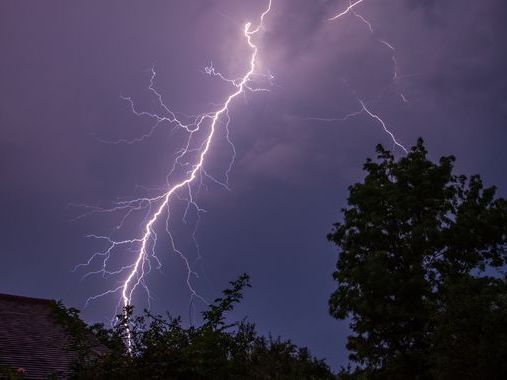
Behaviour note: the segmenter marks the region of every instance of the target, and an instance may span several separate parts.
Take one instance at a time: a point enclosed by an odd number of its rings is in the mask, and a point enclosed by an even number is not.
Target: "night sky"
[[[409,147],[422,135],[434,160],[451,153],[457,156],[457,173],[482,175],[487,185],[497,184],[500,196],[507,196],[507,74],[507,4],[502,0],[369,0],[355,9],[372,23],[374,33],[352,13],[333,23],[327,20],[348,6],[348,0],[273,0],[273,9],[265,21],[265,32],[259,38],[259,69],[274,76],[269,92],[241,95],[231,107],[231,134],[237,153],[228,191],[208,180],[197,198],[204,209],[197,234],[202,257],[199,261],[190,235],[196,219],[193,213],[186,224],[176,218],[171,219],[175,239],[201,276],[193,284],[204,298],[212,300],[243,271],[250,274],[253,285],[232,317],[248,316],[264,334],[281,335],[309,348],[335,368],[346,363],[347,322],[334,320],[328,315],[327,300],[334,287],[331,277],[338,253],[325,239],[346,203],[347,186],[362,179],[362,162],[374,155],[375,144],[393,145],[378,123],[364,114],[346,121],[322,122],[311,118],[341,118],[360,109],[356,97],[366,100],[370,108],[384,119],[399,141]],[[50,1],[5,0],[0,2],[0,292],[61,300],[82,310],[88,297],[119,285],[119,278],[90,277],[81,280],[87,269],[71,270],[104,246],[102,242],[85,237],[89,234],[112,234],[119,217],[103,214],[74,219],[87,211],[75,204],[109,208],[113,202],[162,190],[179,141],[169,125],[160,126],[147,140],[134,144],[111,144],[120,139],[133,139],[150,131],[154,120],[136,117],[121,96],[131,96],[140,110],[157,111],[157,99],[147,90],[152,66],[157,70],[156,86],[166,104],[183,116],[212,111],[232,90],[224,83],[205,74],[204,68],[211,63],[221,72],[235,78],[245,71],[249,52],[241,33],[245,21],[255,21],[266,5],[266,0]],[[183,262],[172,252],[162,223],[159,227],[158,254],[164,267],[148,276],[153,311],[182,315],[185,321],[198,317],[199,303],[191,314]],[[114,294],[91,303],[82,313],[87,322],[109,321],[119,298]],[[222,179],[232,153],[223,139],[214,144],[205,170]],[[386,40],[396,48],[398,78],[393,82],[392,52],[378,40]],[[134,218],[123,227],[126,234],[139,235],[142,221]],[[126,251],[115,257],[114,265],[131,264],[134,253]],[[146,294],[140,289],[134,298],[139,308],[146,307]],[[181,201],[175,207],[175,216],[181,211]]]

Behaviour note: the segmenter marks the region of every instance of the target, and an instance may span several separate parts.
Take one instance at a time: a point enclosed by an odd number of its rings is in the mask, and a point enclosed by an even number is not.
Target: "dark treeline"
[[[248,275],[243,274],[203,313],[203,323],[198,327],[183,327],[180,318],[156,316],[147,311],[141,316],[133,316],[133,309],[128,308],[125,314],[119,316],[115,327],[109,330],[102,325],[87,326],[82,322],[76,309],[68,309],[59,303],[55,309],[58,320],[65,325],[73,339],[69,348],[79,354],[73,366],[73,379],[331,379],[335,378],[325,362],[314,359],[306,348],[299,348],[288,340],[261,337],[257,333],[254,324],[245,321],[227,322],[225,313],[231,311],[234,305],[241,300],[245,288],[250,286]]]

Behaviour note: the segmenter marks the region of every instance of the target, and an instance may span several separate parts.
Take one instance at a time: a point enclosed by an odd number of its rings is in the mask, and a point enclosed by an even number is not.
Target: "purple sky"
[[[203,258],[196,266],[201,276],[195,285],[204,296],[212,300],[238,273],[249,272],[254,286],[233,316],[247,316],[264,332],[291,338],[334,366],[346,363],[347,324],[327,316],[327,299],[334,286],[331,276],[338,253],[325,239],[346,201],[347,186],[362,179],[362,164],[380,142],[391,148],[391,141],[376,122],[363,115],[345,122],[317,122],[308,117],[338,118],[360,109],[355,96],[368,100],[370,108],[382,116],[400,141],[409,147],[420,135],[426,139],[432,158],[455,153],[460,174],[481,173],[487,184],[497,184],[501,196],[507,196],[507,122],[507,49],[507,4],[502,0],[465,1],[367,0],[357,10],[372,23],[374,34],[353,14],[333,23],[326,20],[343,9],[349,1],[275,0],[260,44],[260,67],[276,76],[269,93],[242,96],[231,108],[231,135],[239,155],[231,174],[231,193],[209,182],[199,201],[206,211],[197,234]],[[79,2],[6,0],[0,2],[0,218],[0,292],[58,299],[82,309],[86,298],[117,284],[99,277],[80,281],[83,271],[71,273],[73,266],[86,260],[101,244],[85,237],[88,233],[105,234],[111,231],[114,218],[97,216],[70,222],[83,211],[68,205],[76,203],[105,206],[140,192],[139,186],[162,187],[175,146],[168,128],[160,128],[152,138],[138,144],[105,144],[101,140],[129,139],[147,132],[153,122],[135,117],[120,96],[132,96],[141,109],[154,110],[157,102],[147,90],[150,69],[154,64],[158,72],[157,87],[168,105],[185,115],[208,111],[228,94],[226,85],[203,74],[211,60],[217,69],[234,77],[244,70],[247,51],[240,31],[246,20],[256,20],[266,0],[83,1]],[[168,250],[167,239],[161,237],[159,252],[164,268],[150,275],[154,309],[188,317],[189,311],[183,264]],[[111,318],[117,298],[108,297],[91,304],[83,313],[89,322]],[[216,144],[207,169],[222,175],[229,153],[225,144]],[[189,229],[179,222],[174,229],[190,256],[196,257],[189,240]],[[398,79],[393,83],[392,54],[378,39],[389,41],[397,49]],[[142,306],[146,296],[139,292],[136,299]],[[139,232],[138,223],[126,227]]]

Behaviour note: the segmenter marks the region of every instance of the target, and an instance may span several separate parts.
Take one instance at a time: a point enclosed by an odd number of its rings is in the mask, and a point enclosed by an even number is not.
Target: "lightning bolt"
[[[193,286],[192,279],[198,276],[187,257],[177,245],[170,228],[171,202],[175,200],[184,200],[186,204],[183,220],[192,209],[196,211],[197,216],[196,229],[199,222],[200,214],[205,211],[197,204],[196,199],[205,178],[228,189],[229,175],[236,156],[236,152],[229,135],[230,109],[236,99],[247,92],[257,93],[267,91],[255,82],[260,78],[270,83],[275,78],[271,75],[258,72],[257,64],[259,51],[255,39],[264,27],[264,22],[272,8],[272,0],[270,0],[255,25],[249,22],[244,25],[242,34],[250,52],[247,59],[248,65],[246,70],[240,78],[232,79],[217,71],[212,63],[204,69],[205,74],[223,81],[232,87],[231,91],[213,111],[191,117],[189,122],[183,120],[164,103],[162,95],[155,87],[156,71],[152,68],[148,89],[153,95],[164,114],[155,113],[139,110],[131,97],[124,97],[134,115],[154,120],[154,124],[148,132],[140,137],[130,140],[124,139],[108,143],[136,143],[152,137],[154,131],[162,125],[168,124],[175,130],[182,131],[186,136],[183,147],[177,151],[167,177],[167,186],[162,189],[153,189],[156,195],[115,202],[113,207],[106,209],[91,207],[86,215],[100,213],[121,213],[122,217],[115,230],[121,230],[127,220],[136,213],[144,212],[144,221],[140,227],[139,236],[121,239],[115,239],[109,236],[95,235],[88,236],[104,242],[105,248],[96,252],[85,262],[76,266],[75,270],[93,265],[98,259],[101,263],[99,269],[86,273],[83,278],[93,275],[118,276],[122,278],[118,286],[89,298],[86,304],[103,296],[120,294],[117,308],[133,306],[133,296],[139,288],[144,289],[150,303],[151,295],[146,282],[146,277],[154,267],[158,268],[162,266],[155,249],[158,241],[157,226],[165,217],[165,231],[168,235],[172,251],[182,260],[187,271],[186,283],[191,295],[191,301],[196,298],[207,304]],[[205,165],[220,126],[224,128],[226,140],[232,151],[232,159],[225,172],[225,181],[219,180],[206,171]],[[340,119],[312,118],[316,120],[327,121],[345,120],[364,114],[379,124],[397,147],[407,153],[407,150],[388,127],[382,118],[370,108],[366,101],[357,97],[360,109]],[[352,13],[368,26],[369,30],[373,33],[373,26],[368,20],[356,12],[356,7],[365,1],[361,0],[350,3],[346,9],[328,20],[335,21]],[[114,269],[110,269],[112,256],[117,251],[131,252],[134,257],[131,263]],[[384,40],[380,41],[393,52],[394,80],[398,77],[394,46]],[[184,170],[183,178],[176,177],[178,169]],[[192,237],[199,251],[194,229]]]
[[[358,0],[354,2],[349,2],[349,6],[343,11],[330,18],[329,17],[329,21],[334,21],[341,18],[346,15],[354,11],[355,10],[353,9],[365,1],[363,0]]]
[[[339,121],[346,121],[351,118],[364,114],[368,115],[371,119],[379,123],[382,128],[392,141],[394,146],[396,146],[408,154],[408,151],[406,147],[398,141],[394,134],[387,126],[386,122],[377,114],[371,111],[364,100],[358,97],[356,98],[361,107],[362,108],[358,111],[350,113],[340,118],[326,118],[316,117],[304,118],[307,120],[312,120],[328,122]],[[359,0],[355,1],[349,0],[349,5],[345,9],[327,20],[332,21],[336,21],[350,14],[354,15],[356,17],[368,27],[370,33],[374,34],[374,29],[372,23],[366,18],[356,11],[356,7],[363,3],[365,0]],[[389,42],[380,38],[378,42],[387,47],[392,53],[391,59],[393,63],[393,83],[397,81],[399,77],[398,70],[398,64],[396,56],[396,48]],[[400,95],[403,102],[407,103],[408,101],[405,95],[402,92]]]
[[[397,57],[397,53],[396,49],[392,43],[387,41],[383,39],[377,39],[378,42],[386,47],[392,52],[391,59],[393,63],[393,84],[400,78],[399,74]],[[351,8],[344,14],[351,13],[367,26],[371,34],[375,33],[372,23],[366,18],[360,14],[356,11],[355,7],[358,3],[353,4],[352,0],[348,0]],[[407,103],[408,101],[406,97],[403,93],[400,93],[400,96],[403,102]]]
[[[393,143],[393,145],[397,147],[407,154],[408,152],[407,148],[400,142],[399,142],[394,134],[388,127],[386,123],[379,115],[375,113],[367,106],[366,102],[358,98],[357,100],[361,107],[359,111],[352,112],[340,118],[332,118],[312,117],[308,117],[304,120],[311,120],[325,122],[333,122],[338,121],[343,122],[348,120],[359,116],[365,114],[375,121],[379,123],[379,124],[387,135],[389,136]]]
[[[243,93],[247,88],[252,76],[255,72],[258,53],[258,48],[253,41],[253,37],[263,28],[264,19],[271,10],[272,0],[269,0],[268,6],[265,11],[261,14],[259,23],[254,29],[250,22],[246,23],[243,30],[244,36],[252,52],[249,61],[249,69],[239,81],[226,80],[235,86],[236,90],[228,96],[222,106],[214,112],[200,117],[196,124],[197,128],[192,129],[190,126],[184,125],[174,120],[181,127],[188,131],[191,135],[201,128],[204,121],[208,120],[210,122],[208,135],[205,140],[197,162],[193,167],[187,178],[170,188],[161,198],[160,204],[144,227],[144,233],[141,238],[135,241],[140,242],[141,246],[137,254],[137,258],[131,270],[121,288],[121,295],[124,307],[126,307],[132,304],[132,299],[133,293],[142,282],[145,274],[145,267],[148,245],[155,235],[153,227],[164,211],[175,193],[179,190],[189,186],[194,181],[201,170],[211,146],[218,122],[223,117],[227,117],[228,121],[229,108],[234,99]],[[180,253],[185,262],[190,274],[191,270],[188,261],[176,248],[174,244],[174,239],[171,238],[173,249]],[[181,157],[190,149],[188,144],[178,157]],[[193,289],[188,279],[187,283],[193,295],[198,295]],[[220,78],[225,79],[220,73]]]
[[[364,112],[373,119],[377,120],[380,124],[385,132],[389,135],[395,145],[402,149],[407,155],[409,153],[408,152],[407,148],[398,141],[395,136],[388,128],[385,122],[383,121],[381,117],[371,111],[366,105],[364,101],[360,100],[359,101],[360,103]]]
[[[125,275],[120,285],[88,299],[86,304],[103,296],[120,293],[119,306],[127,307],[132,305],[135,291],[140,287],[144,288],[148,295],[148,302],[151,297],[145,279],[152,268],[152,260],[160,269],[161,263],[155,252],[157,241],[156,225],[166,215],[166,231],[170,239],[171,248],[183,261],[187,270],[186,282],[192,297],[196,297],[206,303],[193,287],[191,279],[198,274],[192,270],[189,260],[177,246],[169,225],[170,210],[169,205],[173,199],[184,199],[187,203],[184,215],[184,220],[190,208],[194,208],[199,216],[204,210],[197,205],[192,185],[197,184],[200,190],[204,177],[226,188],[236,152],[229,137],[230,108],[234,101],[245,92],[262,92],[267,90],[254,84],[257,76],[273,80],[272,74],[267,75],[257,72],[257,64],[259,49],[254,39],[264,27],[264,20],[271,11],[273,0],[269,0],[267,6],[260,15],[258,23],[253,25],[250,21],[243,26],[243,36],[250,51],[247,70],[239,79],[230,79],[215,70],[212,64],[205,68],[205,73],[228,83],[234,88],[214,111],[195,116],[189,124],[184,122],[164,104],[161,94],[155,89],[156,70],[152,67],[150,82],[148,88],[158,100],[158,104],[166,113],[162,115],[138,110],[130,97],[124,97],[135,115],[155,120],[155,124],[149,132],[141,137],[131,140],[120,140],[111,143],[132,143],[141,141],[151,136],[162,123],[167,123],[187,134],[185,144],[177,153],[168,177],[168,188],[154,197],[143,197],[131,200],[116,202],[113,208],[103,209],[91,207],[88,214],[121,212],[123,216],[116,229],[121,229],[126,220],[134,213],[140,211],[145,211],[145,220],[139,237],[117,240],[108,236],[90,235],[89,237],[105,242],[106,248],[93,254],[86,263],[76,265],[75,270],[92,265],[95,260],[103,261],[100,269],[85,274],[83,278],[100,273],[103,277],[118,275]],[[214,142],[216,133],[220,126],[224,126],[226,138],[231,147],[233,154],[231,162],[225,173],[225,183],[215,178],[206,171],[205,162]],[[122,249],[133,251],[135,259],[132,263],[115,270],[109,269],[109,263],[114,251]],[[178,167],[186,168],[185,177],[170,186],[169,182]],[[195,240],[195,230],[192,238]]]

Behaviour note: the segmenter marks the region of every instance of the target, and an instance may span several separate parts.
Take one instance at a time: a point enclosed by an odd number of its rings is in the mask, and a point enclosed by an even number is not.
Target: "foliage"
[[[430,161],[421,138],[407,156],[397,161],[391,152],[378,145],[378,161],[367,159],[364,168],[367,173],[363,183],[357,183],[349,188],[348,208],[343,209],[343,222],[337,223],[327,238],[341,249],[334,278],[338,283],[336,291],[330,297],[330,313],[338,319],[349,319],[352,332],[347,344],[355,368],[342,369],[341,378],[392,379],[450,379],[507,378],[507,278],[498,271],[505,265],[507,241],[507,200],[495,197],[495,187],[485,188],[479,176],[466,177],[453,175],[454,156],[442,157],[437,164]]]
[[[0,379],[11,380],[19,380],[24,379],[23,370],[14,368],[0,364]]]
[[[335,378],[325,363],[312,357],[307,348],[299,348],[289,341],[258,336],[254,325],[243,321],[232,323],[226,323],[225,313],[230,311],[242,298],[243,289],[250,286],[248,276],[244,274],[223,292],[223,297],[217,299],[203,314],[203,324],[199,327],[184,327],[180,318],[155,316],[147,311],[141,316],[134,316],[132,308],[127,309],[123,315],[119,315],[117,325],[109,330],[98,324],[87,329],[85,334],[81,329],[82,325],[72,322],[76,316],[73,310],[61,308],[62,313],[69,315],[69,321],[65,322],[76,334],[75,346],[81,350],[81,354],[74,368],[73,379],[80,379],[269,379],[331,379]],[[91,348],[89,334],[100,340],[107,349],[98,356]]]

